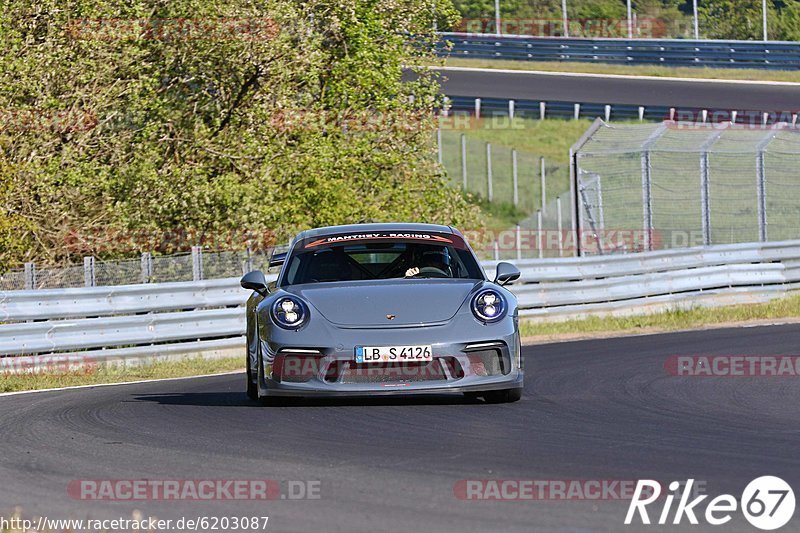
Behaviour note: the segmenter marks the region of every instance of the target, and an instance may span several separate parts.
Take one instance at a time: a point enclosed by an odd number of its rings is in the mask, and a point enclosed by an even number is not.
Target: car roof
[[[322,237],[330,235],[351,233],[356,232],[384,232],[388,231],[409,232],[429,232],[451,234],[459,234],[459,232],[450,226],[432,224],[412,223],[367,223],[363,224],[355,224],[323,227],[307,230],[302,232],[295,237],[295,241],[313,237]]]

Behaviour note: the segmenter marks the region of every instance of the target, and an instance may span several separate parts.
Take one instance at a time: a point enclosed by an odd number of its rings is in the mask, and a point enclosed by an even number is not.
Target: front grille
[[[418,362],[359,364],[351,361],[339,362],[336,374],[344,384],[374,383],[410,382],[433,381],[445,381],[447,377],[439,360],[435,359],[429,362]],[[334,377],[330,369],[326,380]]]

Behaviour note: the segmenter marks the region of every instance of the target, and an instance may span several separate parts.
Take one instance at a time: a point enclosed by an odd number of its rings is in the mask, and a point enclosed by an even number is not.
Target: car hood
[[[353,327],[360,326],[375,326],[394,327],[435,323],[447,321],[454,316],[475,287],[483,282],[479,280],[419,280],[400,279],[369,282],[341,282],[308,284],[285,287],[286,292],[297,295],[308,303],[330,322],[336,325]]]

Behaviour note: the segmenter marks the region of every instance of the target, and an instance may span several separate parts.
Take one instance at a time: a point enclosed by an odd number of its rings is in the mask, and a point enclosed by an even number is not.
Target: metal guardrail
[[[616,120],[634,120],[659,122],[685,117],[700,117],[703,110],[678,108],[663,106],[643,106],[628,104],[606,104],[543,100],[532,100],[493,98],[478,98],[469,96],[447,95],[447,112],[465,112],[477,117],[496,116],[510,116],[516,118],[543,119],[549,118],[576,119],[594,119],[601,117],[607,121]],[[743,113],[736,117],[742,122],[748,116]]]
[[[447,112],[464,113],[478,117],[514,117],[542,120],[548,118],[573,119],[590,119],[603,118],[606,122],[617,121],[664,122],[665,120],[699,124],[722,124],[731,123],[751,126],[765,126],[774,125],[782,122],[796,126],[798,122],[798,112],[786,113],[772,111],[735,109],[725,110],[714,110],[699,108],[662,106],[657,105],[611,104],[587,102],[531,100],[498,98],[485,98],[468,96],[448,95],[447,100]]]
[[[245,321],[243,305],[249,293],[238,286],[238,277],[211,281],[172,283],[98,288],[0,292],[0,353],[0,370],[30,368],[46,353],[64,359],[77,358],[83,361],[120,360],[157,356],[177,356],[206,352],[243,354]],[[742,244],[670,250],[613,256],[524,260],[516,262],[523,276],[509,288],[518,296],[522,316],[566,317],[597,313],[629,313],[685,306],[767,301],[800,286],[800,241]],[[488,275],[492,278],[497,262],[483,263]],[[37,353],[39,357],[19,357]]]
[[[441,40],[437,46],[438,53],[443,56],[536,61],[567,61],[624,64],[653,64],[673,66],[694,66],[736,68],[795,69],[800,67],[800,43],[788,42],[646,39],[594,39],[515,36],[501,36],[485,34],[441,33]],[[452,48],[448,49],[447,42],[452,43]]]
[[[50,289],[31,291],[0,291],[0,322],[11,321],[45,320],[92,316],[97,317],[176,310],[229,306],[240,306],[247,293],[229,278],[217,280],[84,288]]]

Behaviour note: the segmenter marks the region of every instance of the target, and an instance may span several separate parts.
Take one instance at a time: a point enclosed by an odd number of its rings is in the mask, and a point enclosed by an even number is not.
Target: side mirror
[[[263,295],[267,292],[268,286],[265,275],[260,271],[253,271],[248,273],[241,279],[240,284],[244,289],[251,290]]]
[[[496,276],[494,282],[502,286],[508,283],[516,280],[520,278],[521,274],[517,267],[510,263],[502,262],[497,265],[496,272]]]

